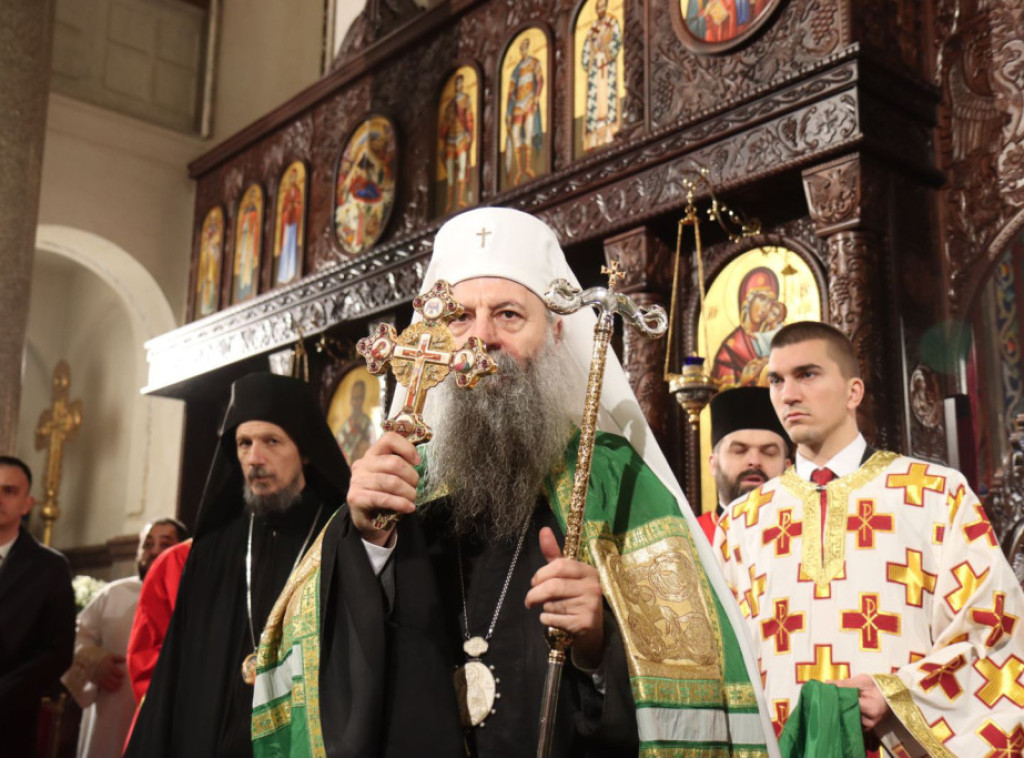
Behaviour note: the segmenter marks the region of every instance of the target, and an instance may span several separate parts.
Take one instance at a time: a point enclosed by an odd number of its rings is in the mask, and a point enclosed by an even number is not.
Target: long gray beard
[[[474,390],[458,389],[451,380],[438,387],[438,414],[433,441],[428,456],[427,488],[446,486],[449,492],[451,532],[456,536],[474,535],[502,540],[515,539],[533,512],[543,481],[557,459],[562,456],[571,434],[571,411],[580,401],[573,397],[579,382],[571,379],[576,374],[566,349],[550,340],[524,368],[507,353],[492,353],[499,366],[499,375],[482,379]]]
[[[258,518],[286,512],[301,499],[301,487],[299,478],[295,477],[292,481],[277,492],[264,495],[257,494],[251,489],[248,479],[243,483],[243,498],[246,504],[246,511]]]

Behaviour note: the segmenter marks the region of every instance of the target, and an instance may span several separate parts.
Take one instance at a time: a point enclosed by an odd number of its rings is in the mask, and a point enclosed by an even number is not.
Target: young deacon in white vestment
[[[797,449],[796,466],[733,503],[720,522],[714,546],[758,647],[768,702],[779,731],[796,705],[803,685],[811,679],[859,689],[862,724],[896,756],[1018,756],[1024,743],[1024,598],[979,501],[960,472],[935,464],[869,448],[857,429],[856,410],[865,394],[852,345],[840,331],[820,323],[802,322],[784,327],[773,339],[768,368],[772,403]]]

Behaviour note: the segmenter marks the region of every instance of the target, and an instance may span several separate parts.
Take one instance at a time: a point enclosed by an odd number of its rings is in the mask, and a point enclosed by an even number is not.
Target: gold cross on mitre
[[[620,265],[617,259],[612,259],[607,267],[602,265],[600,274],[608,276],[609,281],[608,290],[610,293],[616,289],[617,281],[625,278],[625,273],[620,270]]]
[[[487,346],[476,337],[470,337],[459,350],[447,324],[463,314],[463,308],[452,296],[450,284],[439,279],[432,289],[413,299],[413,307],[422,317],[424,321],[411,324],[399,337],[391,324],[380,324],[371,336],[361,339],[356,348],[366,360],[369,371],[376,376],[384,373],[390,364],[397,381],[407,389],[401,410],[393,417],[385,420],[382,426],[385,431],[395,431],[415,444],[428,441],[433,434],[421,415],[428,390],[437,385],[451,372],[455,371],[457,387],[473,388],[481,376],[497,373],[497,365],[487,353]]]
[[[82,421],[82,400],[69,401],[70,369],[67,363],[61,359],[53,372],[52,385],[52,406],[40,415],[36,430],[35,445],[37,451],[47,447],[46,469],[44,481],[45,501],[40,511],[44,522],[43,543],[50,545],[53,522],[60,516],[60,509],[57,503],[57,494],[60,484],[63,447],[65,442],[73,439]]]

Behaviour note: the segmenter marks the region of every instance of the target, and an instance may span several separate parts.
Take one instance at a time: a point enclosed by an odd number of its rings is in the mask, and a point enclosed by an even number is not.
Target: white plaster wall
[[[324,38],[324,1],[320,0],[222,0],[212,127],[214,144],[222,141],[268,113],[319,79]]]
[[[191,248],[194,186],[187,173],[187,163],[209,147],[203,141],[59,95],[51,94],[43,165],[39,223],[59,224],[95,233],[125,250],[138,260],[159,284],[179,324],[183,321],[186,307]]]

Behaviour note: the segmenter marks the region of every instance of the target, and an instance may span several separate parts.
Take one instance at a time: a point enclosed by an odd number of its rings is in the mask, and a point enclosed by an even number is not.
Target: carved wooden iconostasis
[[[584,286],[592,285],[605,258],[618,257],[629,274],[623,288],[642,302],[669,305],[676,225],[685,203],[684,176],[705,167],[721,198],[762,221],[762,234],[734,243],[705,223],[705,274],[709,286],[734,258],[759,246],[788,249],[816,284],[823,317],[853,337],[869,389],[860,422],[874,444],[936,460],[949,460],[949,439],[971,428],[946,429],[943,398],[968,391],[962,360],[935,361],[921,351],[938,329],[940,343],[971,310],[999,257],[1021,226],[1024,179],[1021,66],[1013,63],[1024,27],[1020,2],[871,0],[447,0],[424,12],[407,0],[369,0],[328,76],[190,165],[197,187],[189,325],[149,342],[150,392],[188,399],[188,460],[197,461],[233,378],[265,363],[265,356],[305,338],[325,412],[342,374],[339,361],[378,319],[406,320],[427,261],[434,233],[447,215],[465,207],[497,203],[537,214],[556,230]],[[661,380],[665,346],[625,335],[618,348],[648,417],[693,501],[699,502],[699,446]],[[691,244],[684,252],[679,293],[683,310],[674,354],[696,350],[699,309]],[[293,164],[305,172],[283,214],[281,180]],[[187,517],[189,499],[205,472],[185,469],[181,504]],[[259,229],[240,223],[240,212],[253,217],[252,186],[259,187],[263,204]],[[282,244],[294,257],[295,281],[279,276]],[[321,333],[333,340],[335,357],[311,349]],[[238,279],[255,251],[255,279]],[[280,229],[283,216],[297,227],[288,237]]]

